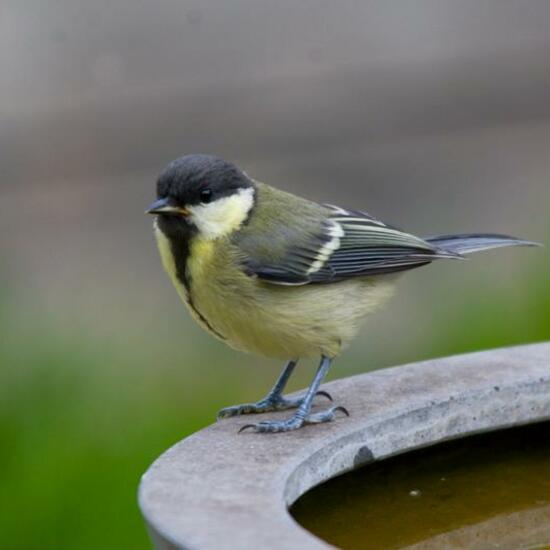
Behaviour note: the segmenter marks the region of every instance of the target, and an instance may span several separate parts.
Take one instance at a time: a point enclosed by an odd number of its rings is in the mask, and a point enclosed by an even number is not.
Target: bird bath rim
[[[321,549],[333,547],[299,526],[288,512],[288,507],[307,490],[335,476],[372,462],[451,439],[550,419],[550,342],[473,353],[420,362],[367,373],[327,383],[323,387],[349,409],[351,416],[324,425],[310,426],[297,431],[277,434],[235,433],[248,418],[233,418],[218,422],[177,443],[157,459],[143,476],[139,490],[139,504],[156,548],[238,549],[257,548]]]

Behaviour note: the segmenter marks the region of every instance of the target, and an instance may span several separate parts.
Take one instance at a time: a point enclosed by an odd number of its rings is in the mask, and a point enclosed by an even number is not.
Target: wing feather
[[[444,251],[418,237],[386,224],[366,213],[328,205],[315,205],[319,210],[310,210],[311,218],[303,219],[299,227],[284,227],[277,233],[272,232],[268,238],[273,239],[273,248],[284,251],[275,256],[267,254],[264,247],[261,254],[250,244],[255,242],[251,232],[248,237],[241,240],[240,247],[246,253],[245,266],[246,272],[268,283],[286,285],[322,284],[337,282],[348,278],[392,273],[424,265],[439,257],[460,257],[460,255]]]

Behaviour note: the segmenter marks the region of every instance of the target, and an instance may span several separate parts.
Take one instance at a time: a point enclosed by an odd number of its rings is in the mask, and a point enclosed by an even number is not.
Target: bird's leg
[[[288,381],[297,364],[298,360],[290,360],[287,364],[280,375],[275,384],[266,397],[255,403],[248,403],[225,408],[219,411],[218,418],[226,418],[237,415],[259,413],[290,409],[299,407],[302,403],[305,397],[293,398],[286,398],[282,395]],[[321,395],[332,401],[331,397],[327,392],[319,391],[315,395]]]
[[[281,432],[295,430],[306,424],[327,422],[333,420],[337,411],[342,412],[349,417],[348,411],[343,407],[334,407],[315,413],[311,413],[312,402],[315,396],[321,383],[329,369],[332,361],[330,358],[323,356],[320,365],[312,382],[306,394],[302,400],[295,414],[291,417],[285,420],[269,420],[243,426],[239,431],[245,430],[249,428],[257,432]]]

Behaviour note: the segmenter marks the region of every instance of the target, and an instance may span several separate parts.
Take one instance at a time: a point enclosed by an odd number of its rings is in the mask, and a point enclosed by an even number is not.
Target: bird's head
[[[167,233],[172,232],[195,230],[203,237],[213,239],[227,235],[241,226],[246,220],[254,204],[255,188],[251,179],[242,171],[234,165],[219,158],[208,155],[195,154],[182,157],[170,163],[157,179],[157,200],[148,208],[147,213],[157,215],[160,228]]]

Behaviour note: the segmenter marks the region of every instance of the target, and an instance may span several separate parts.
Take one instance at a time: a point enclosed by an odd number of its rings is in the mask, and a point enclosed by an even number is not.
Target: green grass
[[[0,457],[0,533],[11,550],[34,548],[70,549],[149,548],[149,542],[135,500],[140,475],[161,452],[181,438],[212,422],[219,407],[262,395],[276,374],[275,369],[255,369],[256,360],[228,351],[194,329],[185,346],[175,340],[180,321],[165,320],[167,326],[175,324],[174,334],[143,334],[126,327],[120,334],[100,335],[83,326],[60,329],[39,311],[18,307],[5,301],[0,313],[3,343],[0,350],[0,435],[2,446]],[[548,289],[548,261],[542,267],[522,275],[521,284],[506,282],[486,288],[467,286],[445,297],[445,308],[435,308],[426,334],[414,349],[404,349],[399,359],[407,360],[550,338],[550,293]],[[357,350],[346,355],[350,366],[331,375],[335,377],[364,370],[360,341]],[[298,373],[292,387],[305,386],[310,372]]]
[[[159,453],[182,437],[211,422],[220,390],[192,375],[195,369],[146,369],[147,360],[153,365],[159,361],[114,349],[105,341],[75,339],[73,335],[61,336],[36,327],[31,331],[7,334],[6,345],[1,349],[0,400],[0,437],[2,441],[0,499],[3,512],[0,516],[0,531],[11,548],[77,548],[82,549],[113,548],[149,548],[149,543],[136,504],[136,491],[140,476]],[[201,401],[200,395],[211,397]]]

